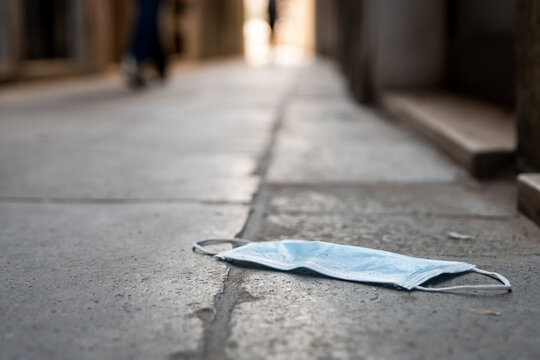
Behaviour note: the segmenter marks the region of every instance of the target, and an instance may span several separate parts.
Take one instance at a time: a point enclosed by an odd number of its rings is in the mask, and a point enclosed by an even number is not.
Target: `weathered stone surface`
[[[361,142],[391,138],[399,140],[408,139],[413,135],[405,131],[396,124],[383,118],[373,109],[357,106],[348,99],[341,98],[322,98],[315,101],[311,98],[299,98],[287,106],[287,110],[283,127],[285,132],[303,136],[315,142],[325,141],[331,144],[347,141]]]
[[[258,177],[254,175],[257,161],[269,140],[272,125],[283,95],[290,85],[293,73],[286,70],[251,69],[237,63],[229,63],[216,68],[201,68],[178,77],[182,80],[173,79],[170,86],[152,89],[148,92],[132,94],[116,83],[73,85],[49,89],[30,89],[28,94],[21,92],[6,96],[0,102],[0,198],[45,198],[190,199],[249,202],[259,183]]]
[[[537,321],[539,291],[534,286],[540,254],[540,228],[517,213],[515,183],[511,181],[479,183],[464,174],[445,158],[411,134],[373,112],[353,105],[343,97],[323,98],[314,91],[293,97],[287,108],[269,172],[265,211],[255,240],[263,241],[290,238],[325,241],[376,248],[421,257],[470,262],[483,269],[499,272],[509,278],[513,286],[512,293],[471,292],[452,294],[399,291],[387,286],[340,281],[303,272],[285,273],[257,267],[239,267],[241,273],[237,303],[232,312],[225,352],[229,359],[357,359],[506,358],[513,357],[533,359],[539,356]],[[429,286],[494,283],[496,281],[473,273],[433,280]],[[472,235],[473,240],[453,240],[448,235],[449,231]],[[500,315],[479,315],[474,309],[491,310]],[[319,65],[318,72],[330,71]]]
[[[411,214],[427,216],[432,215],[459,216],[479,216],[488,217],[513,216],[517,214],[515,203],[516,193],[514,184],[503,182],[488,184],[471,183],[447,184],[397,184],[393,183],[377,184],[330,184],[326,183],[312,184],[294,184],[270,185],[271,194],[268,211],[274,214],[287,213],[332,213],[379,214]]]
[[[533,281],[540,275],[538,269],[539,261],[537,255],[521,259],[509,258],[461,258],[480,267],[501,272],[509,278],[514,288],[512,293],[487,294],[483,293],[453,294],[399,291],[389,287],[340,281],[316,276],[285,273],[259,269],[247,269],[242,289],[257,300],[240,304],[234,311],[230,338],[225,352],[232,359],[314,359],[350,359],[354,358],[377,359],[419,359],[442,358],[468,359],[489,358],[499,359],[512,358],[535,359],[539,354],[537,322],[539,292]],[[475,275],[464,275],[436,285],[490,283],[494,281]],[[470,309],[484,309],[499,312],[499,316],[473,314]]]
[[[412,256],[431,255],[458,256],[482,256],[495,257],[501,255],[521,255],[540,254],[540,229],[531,221],[522,216],[517,216],[509,219],[464,217],[419,216],[409,215],[372,215],[339,213],[321,214],[281,214],[268,215],[259,235],[260,240],[275,240],[289,238],[326,241],[360,246],[396,252]],[[474,240],[455,240],[448,237],[448,232],[455,232],[473,236]]]
[[[26,144],[12,147],[7,143],[0,164],[6,171],[1,174],[0,196],[4,197],[103,198],[156,199],[176,199],[180,198],[248,202],[256,188],[259,179],[252,175],[256,167],[254,156],[240,153],[181,153],[169,148],[143,147],[115,144],[96,146],[89,145],[81,149],[73,149],[69,151]],[[206,181],[200,182],[202,176]]]
[[[289,87],[296,71],[281,69],[250,69],[239,61],[196,68],[177,74],[168,85],[134,93],[124,89],[124,84],[113,81],[92,82],[74,81],[54,86],[32,85],[1,94],[0,103],[0,359],[109,359],[202,358],[208,326],[216,314],[215,301],[225,286],[228,265],[191,251],[191,242],[208,237],[232,237],[242,229],[248,217],[250,201],[260,181],[257,171],[258,161],[265,152],[283,96]]]
[[[322,99],[329,97],[335,97],[338,99],[348,98],[349,96],[346,89],[345,79],[341,76],[337,65],[335,65],[319,61],[315,61],[310,65],[309,69],[305,70],[300,73],[295,93],[299,97],[316,97]]]
[[[538,358],[537,286],[540,229],[515,211],[516,196],[513,182],[477,183],[417,137],[371,111],[352,104],[342,91],[342,80],[330,66],[320,61],[303,70],[296,91],[284,97],[297,70],[247,68],[236,62],[204,66],[181,73],[168,86],[137,94],[117,93],[103,84],[78,89],[76,84],[46,92],[11,94],[0,103],[0,358],[189,358],[287,359],[294,358]],[[334,280],[302,273],[289,274],[235,265],[226,277],[229,264],[191,252],[191,241],[212,236],[234,236],[241,230],[258,241],[293,237],[368,246],[417,256],[466,261],[507,276],[515,288],[511,294],[430,294]],[[495,280],[468,274],[433,284],[482,283]],[[473,240],[448,239],[448,230],[476,236]],[[475,315],[470,309],[486,309],[500,312],[500,316]],[[249,202],[259,182],[264,183],[251,208],[238,202]],[[274,127],[282,104],[284,111],[282,127]]]
[[[293,100],[287,111],[283,128],[278,137],[272,166],[269,173],[269,180],[273,182],[298,182],[307,183],[320,181],[331,182],[426,182],[430,181],[441,182],[455,181],[460,175],[460,171],[446,159],[427,145],[403,131],[398,131],[393,124],[385,123],[384,119],[368,110],[353,107],[349,104],[337,105],[344,102],[341,98],[336,104],[332,99],[322,100],[312,97],[304,97],[299,105]]]
[[[192,241],[211,236],[232,236],[241,229],[248,212],[246,207],[229,205],[224,206],[137,204],[98,205],[86,204],[4,204],[0,205],[0,332],[0,357],[8,359],[27,358],[83,359],[88,358],[164,358],[175,353],[197,354],[201,348],[204,315],[212,316],[215,296],[221,291],[227,271],[226,266],[209,257],[193,254],[190,245]]]

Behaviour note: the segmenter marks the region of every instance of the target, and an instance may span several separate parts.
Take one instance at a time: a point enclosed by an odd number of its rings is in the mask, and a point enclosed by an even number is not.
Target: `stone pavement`
[[[342,80],[331,64],[319,61],[305,68],[249,68],[235,61],[182,70],[167,86],[157,86],[145,92],[132,94],[115,81],[75,82],[52,87],[34,86],[0,94],[0,359],[323,359],[540,358],[539,228],[515,210],[515,183],[507,180],[480,183],[472,179],[423,140],[373,110],[355,105],[345,92]],[[238,235],[255,240],[298,238],[359,245],[424,257],[465,261],[506,275],[513,284],[513,293],[431,293],[399,291],[391,287],[339,281],[303,273],[282,273],[260,268],[234,266],[191,251],[191,241],[208,237],[230,237]],[[486,278],[469,274],[438,280],[435,285],[487,282]],[[474,235],[474,240],[452,240],[447,237],[448,230]],[[492,310],[500,315],[481,315],[470,309]]]

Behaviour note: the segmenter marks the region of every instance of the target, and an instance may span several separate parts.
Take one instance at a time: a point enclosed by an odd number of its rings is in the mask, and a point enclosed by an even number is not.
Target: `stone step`
[[[511,112],[496,106],[463,96],[441,92],[425,92],[421,93],[401,92],[387,93],[382,98],[382,105],[391,115],[405,122],[432,140],[446,153],[457,162],[469,170],[474,177],[481,178],[492,176],[511,167],[516,147],[515,115]]]
[[[540,226],[540,173],[523,173],[518,176],[518,208]]]

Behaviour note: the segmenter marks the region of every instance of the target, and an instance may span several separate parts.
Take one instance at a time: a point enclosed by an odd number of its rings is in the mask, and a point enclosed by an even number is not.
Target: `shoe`
[[[125,55],[122,61],[122,68],[127,80],[127,83],[130,88],[136,89],[140,89],[146,86],[146,81],[142,75],[142,71],[140,66],[136,59],[133,56]]]

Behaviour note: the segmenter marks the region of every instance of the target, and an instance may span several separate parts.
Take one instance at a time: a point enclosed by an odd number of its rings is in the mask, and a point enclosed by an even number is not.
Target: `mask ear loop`
[[[436,288],[432,288],[417,286],[414,288],[422,291],[441,292],[459,290],[506,290],[511,291],[511,285],[509,281],[503,276],[495,272],[491,272],[476,268],[472,268],[471,271],[488,276],[496,279],[500,281],[503,285],[461,285],[448,287]]]
[[[237,238],[213,238],[211,239],[207,239],[196,241],[192,244],[193,249],[205,254],[213,256],[219,253],[217,252],[213,252],[203,247],[203,246],[212,244],[216,244],[229,243],[236,247],[245,245],[251,242],[251,241],[243,239]]]

